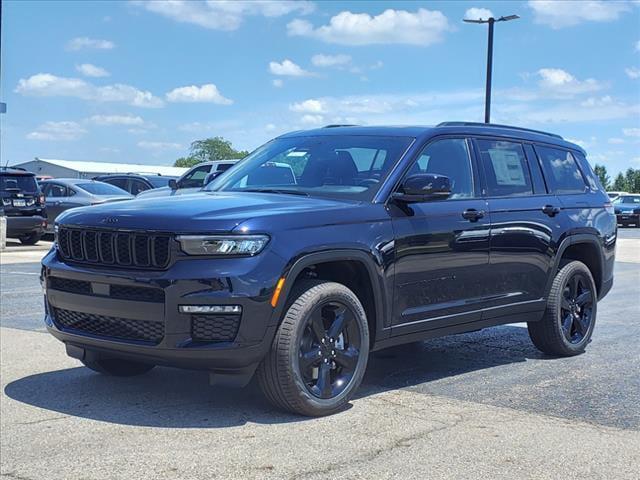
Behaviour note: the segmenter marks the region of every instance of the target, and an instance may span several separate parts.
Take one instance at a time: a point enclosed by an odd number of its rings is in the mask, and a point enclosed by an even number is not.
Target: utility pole
[[[492,80],[493,47],[494,25],[497,22],[513,20],[520,18],[518,15],[511,15],[504,17],[504,16],[497,19],[493,17],[486,19],[478,18],[480,19],[463,19],[464,22],[481,24],[488,23],[488,36],[487,59],[486,89],[485,92],[485,123],[490,123],[491,96]]]

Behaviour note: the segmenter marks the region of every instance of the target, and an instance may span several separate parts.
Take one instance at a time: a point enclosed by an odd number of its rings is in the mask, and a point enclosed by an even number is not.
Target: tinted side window
[[[118,187],[125,190],[127,189],[127,178],[109,178],[102,181]]]
[[[529,195],[533,193],[532,183],[527,162],[522,145],[518,143],[494,140],[477,140],[487,183],[487,195],[492,196],[510,196]]]
[[[595,191],[600,190],[605,191],[599,179],[595,174],[584,155],[580,153],[574,153],[573,156],[578,162],[583,174],[584,174],[591,189]]]
[[[131,186],[130,193],[134,195],[136,195],[141,192],[149,189],[149,187],[143,182],[139,180],[135,179],[131,179]]]
[[[464,139],[445,139],[438,140],[430,144],[425,148],[409,171],[408,175],[424,173],[440,174],[449,177],[451,184],[452,195],[448,198],[454,199],[461,198],[470,198],[474,196],[472,167],[467,141]]]
[[[205,165],[196,168],[190,172],[181,180],[180,184],[180,188],[189,188],[202,187],[203,185],[204,179],[210,171],[211,167],[210,165]]]
[[[67,191],[66,187],[62,186],[62,185],[50,183],[51,184],[47,184],[46,196],[54,198],[65,197],[67,196]]]
[[[540,159],[548,186],[551,192],[560,194],[565,193],[583,193],[586,189],[586,184],[574,158],[570,152],[562,150],[547,147],[535,146],[535,149]]]

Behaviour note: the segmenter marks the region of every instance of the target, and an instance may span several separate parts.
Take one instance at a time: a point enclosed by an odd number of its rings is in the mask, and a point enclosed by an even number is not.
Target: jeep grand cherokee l
[[[267,398],[279,407],[305,415],[325,415],[341,409],[360,385],[371,350],[513,322],[526,322],[533,344],[549,355],[568,356],[583,352],[591,339],[599,302],[612,287],[617,224],[609,199],[588,164],[583,149],[552,134],[496,125],[446,123],[433,127],[337,127],[285,134],[261,147],[195,194],[169,198],[142,199],[69,211],[58,218],[56,244],[43,260],[42,279],[46,292],[46,325],[51,334],[66,344],[67,353],[95,371],[112,375],[139,375],[158,365],[208,370],[213,382],[243,385],[255,374]],[[289,164],[296,178],[270,174],[275,164]]]

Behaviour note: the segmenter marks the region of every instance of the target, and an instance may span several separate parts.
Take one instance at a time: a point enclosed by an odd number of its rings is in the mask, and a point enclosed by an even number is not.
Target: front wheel
[[[332,414],[343,408],[352,397],[360,384],[366,368],[369,350],[369,332],[365,311],[357,296],[344,285],[332,282],[305,281],[296,289],[298,293],[288,309],[273,341],[271,349],[258,369],[258,381],[267,399],[277,407],[302,415],[317,416]]]
[[[590,342],[596,320],[597,306],[597,290],[590,271],[584,263],[577,261],[571,261],[563,266],[555,276],[542,320],[528,323],[528,329],[530,337],[536,347],[544,353],[557,356],[572,356],[582,353]]]

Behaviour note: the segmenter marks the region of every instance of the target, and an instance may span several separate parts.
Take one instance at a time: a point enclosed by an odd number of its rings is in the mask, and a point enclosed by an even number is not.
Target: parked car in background
[[[623,226],[628,226],[633,224],[638,228],[640,228],[640,194],[632,195],[634,194],[622,194],[613,201],[613,205],[616,213],[617,223]]]
[[[619,197],[619,196],[628,194],[628,192],[618,191],[608,191],[607,194],[612,201]]]
[[[140,174],[131,173],[127,174],[113,174],[94,177],[94,180],[105,182],[120,188],[135,196],[142,192],[159,188],[168,187],[169,182],[180,178],[175,176],[165,176],[157,174]]]
[[[516,322],[526,323],[534,346],[557,358],[582,354],[589,345],[596,322],[598,303],[613,285],[617,225],[613,207],[588,163],[584,149],[553,134],[500,125],[447,122],[434,127],[337,127],[285,134],[261,147],[197,193],[180,197],[154,198],[68,211],[59,218],[57,242],[43,260],[46,329],[65,344],[67,353],[98,373],[122,376],[142,374],[159,365],[206,370],[213,383],[244,385],[255,375],[267,398],[279,408],[306,415],[326,415],[340,410],[353,397],[364,375],[370,351],[422,340]],[[573,362],[556,361],[558,372],[571,372]]]
[[[53,233],[53,225],[55,220],[62,212],[75,207],[94,205],[110,202],[128,200],[134,198],[131,194],[116,186],[106,183],[98,181],[86,179],[63,179],[57,178],[41,182],[41,187],[46,199],[46,205],[48,217],[48,222],[47,233]]]
[[[146,198],[150,196],[167,196],[187,194],[196,192],[204,186],[206,180],[225,171],[239,161],[238,159],[232,159],[228,160],[224,160],[205,162],[196,165],[186,172],[178,179],[170,182],[166,188],[159,188],[149,191],[142,192],[140,195]]]
[[[23,244],[30,245],[36,244],[44,233],[47,222],[44,197],[35,178],[35,174],[24,170],[2,167],[0,171],[0,194],[1,202],[0,207],[7,221],[7,237],[18,238]]]

